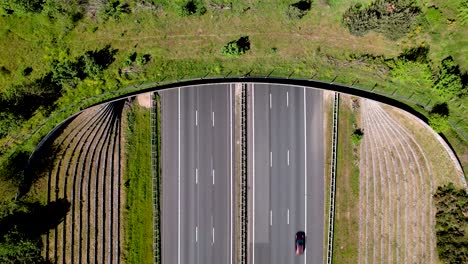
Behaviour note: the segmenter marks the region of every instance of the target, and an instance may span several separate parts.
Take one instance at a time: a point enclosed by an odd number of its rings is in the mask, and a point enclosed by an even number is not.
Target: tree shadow
[[[46,135],[38,145],[30,157],[29,156],[29,152],[25,162],[13,161],[18,170],[22,172],[22,180],[19,186],[17,198],[20,198],[30,191],[31,186],[49,170],[53,164],[56,154],[59,151],[60,147],[53,144],[57,138],[64,130],[77,116],[73,116],[59,125]]]
[[[49,230],[58,226],[63,220],[70,209],[71,203],[65,199],[60,199],[45,205],[43,205],[38,202],[33,203],[19,202],[23,209],[14,211],[14,212],[0,219],[0,239],[8,233],[14,230],[25,235],[27,237],[31,239],[35,239]]]
[[[297,2],[293,4],[290,5],[302,11],[309,11],[311,8],[311,1],[309,0],[302,0]]]
[[[23,150],[19,150],[19,151],[14,152],[7,160],[0,174],[3,179],[12,181],[17,184],[21,182],[23,175],[23,171],[26,164],[27,164],[30,153],[27,151]]]
[[[250,41],[248,36],[243,36],[245,37],[240,37],[236,42],[236,43],[240,50],[245,51],[243,52],[250,50]]]
[[[115,59],[114,55],[118,52],[118,49],[112,49],[110,43],[100,50],[94,51],[87,51],[86,54],[93,58],[96,63],[104,69],[107,69],[111,63],[112,64],[115,60]]]
[[[427,63],[428,61],[429,47],[427,46],[418,46],[420,47],[416,47],[405,49],[402,54],[397,57],[400,59],[405,59],[409,61],[412,61],[422,63]]]
[[[446,102],[442,103],[439,103],[435,105],[434,106],[430,112],[430,114],[438,114],[442,116],[449,116],[449,111],[448,106]]]

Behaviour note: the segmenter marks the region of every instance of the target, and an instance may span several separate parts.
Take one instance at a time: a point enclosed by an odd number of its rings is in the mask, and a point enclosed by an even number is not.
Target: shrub
[[[0,74],[4,76],[7,76],[11,74],[11,71],[6,68],[7,67],[2,66],[1,68],[0,66]]]
[[[288,18],[293,20],[297,19],[301,19],[303,17],[307,14],[311,7],[311,2],[308,0],[302,0],[293,4],[289,5],[286,11],[286,14]]]
[[[42,11],[45,0],[0,0],[0,6],[3,11],[8,14],[12,14],[15,13],[21,15],[21,14],[30,13],[39,13]]]
[[[130,12],[130,8],[128,4],[121,2],[118,0],[108,0],[105,4],[101,11],[100,16],[102,20],[106,21],[111,18],[116,20],[121,19],[119,18],[125,14],[131,13]]]
[[[437,7],[433,6],[432,6],[428,8],[425,15],[426,18],[430,23],[435,25],[441,22],[443,18],[442,14]]]
[[[181,16],[186,17],[184,16],[197,15],[201,15],[205,14],[207,10],[202,1],[200,0],[190,0],[186,2],[181,6]]]
[[[437,211],[435,216],[436,218],[436,227],[437,251],[440,259],[446,263],[468,263],[468,195],[464,189],[456,189],[452,182],[447,185],[439,187],[434,195],[434,199]]]
[[[52,81],[61,86],[72,86],[76,85],[79,73],[78,70],[76,63],[73,62],[69,60],[61,61],[62,62],[55,60],[52,63]]]
[[[441,133],[448,130],[450,127],[449,122],[448,124],[449,111],[447,103],[440,103],[435,105],[432,109],[429,114],[429,124],[437,133]]]
[[[344,13],[342,21],[348,28],[351,34],[359,36],[364,35],[370,31],[373,31],[384,34],[387,38],[394,40],[402,37],[409,32],[413,23],[420,12],[419,8],[415,6],[414,1],[398,0],[377,0],[365,8],[359,3],[352,6]]]
[[[468,93],[467,89],[462,80],[462,75],[460,71],[459,66],[455,64],[452,57],[447,57],[442,61],[436,81],[434,83],[434,88],[441,97],[448,99],[454,96],[463,97]]]
[[[363,136],[364,135],[362,130],[358,128],[359,129],[355,129],[352,134],[351,138],[353,146],[357,146],[359,145],[361,140],[362,140]]]
[[[245,36],[238,39],[239,40],[234,40],[228,43],[221,49],[221,53],[226,56],[229,57],[238,57],[243,54],[250,49],[250,41],[248,36]]]
[[[27,76],[28,76],[32,73],[33,69],[32,67],[26,67],[24,70],[23,68],[22,75],[26,77]]]
[[[457,16],[460,21],[460,24],[463,25],[467,24],[468,22],[468,1],[461,1],[460,5],[458,9],[458,13]]]
[[[0,138],[2,138],[6,136],[9,132],[14,130],[18,128],[23,120],[22,119],[15,116],[11,113],[7,112],[0,112]]]
[[[151,57],[149,54],[143,54],[145,55],[141,55],[137,56],[135,63],[139,66],[140,66],[140,67],[145,65],[150,61]]]

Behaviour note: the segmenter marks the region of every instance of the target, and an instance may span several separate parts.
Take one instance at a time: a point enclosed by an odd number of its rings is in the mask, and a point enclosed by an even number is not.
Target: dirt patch
[[[135,96],[137,97],[137,101],[139,105],[145,108],[151,108],[151,97],[152,93],[144,93],[146,94],[142,94]]]

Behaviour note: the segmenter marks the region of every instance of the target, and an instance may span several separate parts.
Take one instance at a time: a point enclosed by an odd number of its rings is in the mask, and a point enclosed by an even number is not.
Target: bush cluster
[[[384,34],[388,38],[394,40],[402,37],[408,33],[415,20],[420,13],[420,9],[415,5],[414,1],[406,0],[377,0],[366,7],[359,3],[352,6],[344,13],[342,20],[352,34],[360,36],[364,35],[370,31],[373,31]]]
[[[0,263],[51,263],[41,256],[41,235],[51,228],[55,228],[63,219],[70,207],[70,202],[63,199],[52,202],[47,205],[42,205],[38,202],[30,202],[18,201],[4,202],[0,203]]]
[[[293,20],[300,19],[306,15],[309,11],[311,8],[311,4],[310,0],[302,0],[300,1],[292,4],[287,7],[286,11],[286,15],[289,19]]]
[[[466,83],[463,83],[463,75],[460,71],[459,67],[454,61],[452,57],[446,57],[441,63],[438,74],[437,73],[437,78],[434,84],[434,88],[438,94],[442,97],[447,99],[454,97],[465,97],[468,93]]]
[[[45,114],[52,111],[55,103],[60,96],[64,87],[76,87],[81,80],[88,79],[101,79],[103,70],[107,69],[114,60],[114,56],[117,51],[113,49],[108,45],[102,49],[94,51],[88,51],[84,54],[75,60],[65,59],[60,60],[56,59],[52,61],[52,67],[51,71],[39,78],[25,83],[9,87],[0,94],[0,131],[0,138],[4,137],[9,133],[20,127],[22,122],[32,117],[35,110],[42,109]],[[25,68],[26,73],[32,71],[32,69]],[[139,60],[145,60],[150,58],[144,58]]]
[[[351,137],[353,147],[354,146],[358,146],[360,143],[364,135],[363,131],[359,128],[354,130]]]
[[[468,263],[468,195],[464,189],[456,189],[451,182],[447,185],[439,187],[434,195],[434,199],[437,211],[436,214],[436,225],[437,251],[440,259],[446,263]]]
[[[181,16],[200,15],[201,15],[205,14],[207,10],[202,0],[188,0],[188,1],[184,3],[181,7]]]
[[[111,18],[117,20],[125,14],[126,14],[130,13],[130,9],[128,4],[125,3],[118,0],[107,0],[105,4],[100,13],[100,18],[105,21]]]
[[[231,57],[238,57],[243,54],[250,49],[250,41],[248,36],[244,36],[236,40],[231,41],[224,46],[221,50],[221,52],[224,56]]]

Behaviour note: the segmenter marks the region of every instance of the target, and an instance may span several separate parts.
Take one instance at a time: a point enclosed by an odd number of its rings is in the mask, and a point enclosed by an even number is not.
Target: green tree
[[[60,62],[56,60],[55,59],[52,63],[52,81],[53,81],[59,85],[63,86],[67,85],[71,86],[75,86],[77,83],[79,74],[76,63],[73,62],[69,60],[67,60]]]
[[[0,243],[0,263],[9,263],[13,264],[22,263],[26,264],[33,263],[46,263],[45,259],[41,255],[41,245],[39,240],[36,241],[29,239],[20,233],[16,231],[11,231],[3,237]]]
[[[89,53],[87,53],[81,57],[78,63],[81,77],[81,79],[83,79],[87,77],[93,79],[95,79],[103,70],[103,69],[102,65],[98,64],[95,58]]]
[[[446,99],[450,99],[452,97],[456,96],[461,97],[466,96],[467,92],[468,92],[466,86],[463,84],[459,66],[455,64],[452,57],[448,57],[442,60],[438,75],[436,80],[434,84],[434,88],[440,96]]]

